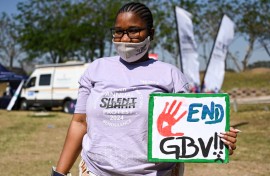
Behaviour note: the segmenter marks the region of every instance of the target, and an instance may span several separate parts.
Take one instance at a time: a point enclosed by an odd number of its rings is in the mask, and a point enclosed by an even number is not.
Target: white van
[[[86,69],[90,63],[76,62],[69,62],[61,64],[56,64],[38,65],[24,85],[21,92],[19,103],[19,109],[25,110],[31,107],[42,107],[49,110],[53,107],[57,107],[62,106],[64,112],[73,112],[77,96],[79,86],[78,82],[81,76]]]

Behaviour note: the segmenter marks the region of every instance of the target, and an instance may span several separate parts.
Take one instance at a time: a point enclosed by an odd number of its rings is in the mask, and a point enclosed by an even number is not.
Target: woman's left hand
[[[219,136],[224,143],[224,144],[228,146],[229,150],[229,154],[231,155],[233,154],[233,150],[237,149],[236,148],[237,134],[238,133],[241,131],[237,129],[235,129],[232,127],[230,127],[230,131],[226,132],[221,132],[219,135]]]

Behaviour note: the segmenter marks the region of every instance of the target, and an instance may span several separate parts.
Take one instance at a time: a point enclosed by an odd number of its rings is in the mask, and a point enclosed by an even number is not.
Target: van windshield
[[[30,80],[26,83],[25,87],[27,88],[32,87],[34,87],[36,82],[36,77],[34,77],[30,78]]]

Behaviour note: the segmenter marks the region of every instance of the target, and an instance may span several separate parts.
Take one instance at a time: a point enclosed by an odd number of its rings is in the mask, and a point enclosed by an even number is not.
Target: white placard
[[[229,131],[229,96],[226,94],[151,94],[149,102],[149,123],[148,156],[148,160],[152,162],[207,162],[228,163],[228,150],[218,135],[221,132]]]

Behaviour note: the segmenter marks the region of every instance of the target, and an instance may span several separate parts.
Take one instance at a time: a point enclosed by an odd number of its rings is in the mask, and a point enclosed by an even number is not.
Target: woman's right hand
[[[67,174],[73,165],[81,151],[82,147],[82,140],[87,131],[86,114],[74,114],[70,124],[62,151],[58,162],[55,171],[60,173]]]

